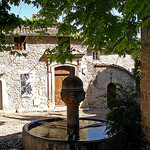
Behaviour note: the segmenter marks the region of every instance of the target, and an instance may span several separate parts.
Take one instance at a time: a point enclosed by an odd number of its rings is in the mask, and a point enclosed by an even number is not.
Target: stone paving
[[[46,118],[55,117],[66,117],[66,111],[58,111],[56,112],[43,112],[17,113],[13,113],[15,114],[10,113],[0,112],[0,150],[21,150],[22,148],[22,127],[27,123],[31,123],[29,122],[33,121]],[[103,119],[108,110],[81,110],[80,113],[80,117],[88,117],[92,118]]]

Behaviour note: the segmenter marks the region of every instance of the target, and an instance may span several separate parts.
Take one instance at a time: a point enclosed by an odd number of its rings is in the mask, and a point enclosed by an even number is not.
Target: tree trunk
[[[141,34],[142,40],[142,50],[141,67],[142,72],[141,81],[141,102],[142,118],[143,129],[146,136],[146,138],[150,144],[150,36],[148,36],[148,31],[150,27],[150,24],[149,24],[143,28],[142,31],[142,36]],[[145,150],[146,150],[150,149],[150,147],[148,147],[148,143],[145,148]]]

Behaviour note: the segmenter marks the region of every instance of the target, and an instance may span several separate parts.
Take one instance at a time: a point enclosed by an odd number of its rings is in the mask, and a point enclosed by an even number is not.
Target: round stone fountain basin
[[[46,119],[37,121],[27,124],[23,127],[23,146],[24,150],[101,150],[101,146],[103,141],[107,137],[104,132],[105,131],[105,127],[103,123],[99,120],[83,118],[80,118],[79,122],[80,126],[79,133],[79,139],[77,140],[74,139],[74,136],[72,136],[72,140],[68,139],[67,130],[67,123],[66,119],[60,118],[54,118],[50,119]]]

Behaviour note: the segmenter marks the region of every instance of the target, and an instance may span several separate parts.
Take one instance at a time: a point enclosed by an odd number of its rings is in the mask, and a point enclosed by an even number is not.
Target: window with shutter
[[[21,36],[19,37],[14,37],[15,46],[15,50],[25,50],[26,48],[25,38],[27,38],[25,36]]]
[[[100,58],[100,53],[98,52],[93,52],[93,60],[99,60]]]

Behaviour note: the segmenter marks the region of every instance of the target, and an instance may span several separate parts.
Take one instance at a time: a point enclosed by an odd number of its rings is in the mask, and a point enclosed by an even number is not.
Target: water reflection
[[[45,121],[41,121],[38,126],[33,128],[30,130],[30,134],[47,139],[52,140],[68,141],[67,128],[67,121],[65,120],[61,120],[63,121],[55,121],[51,122]],[[79,120],[80,129],[79,130],[79,141],[86,141],[97,140],[107,138],[107,136],[104,131],[105,131],[106,128],[103,123],[99,121],[85,120]]]

